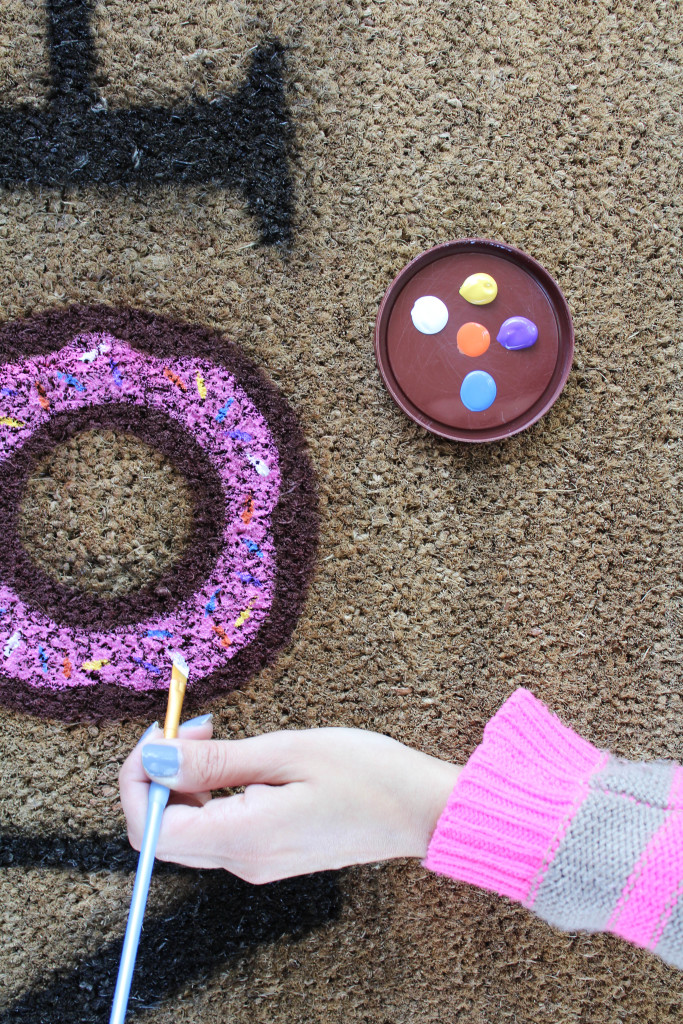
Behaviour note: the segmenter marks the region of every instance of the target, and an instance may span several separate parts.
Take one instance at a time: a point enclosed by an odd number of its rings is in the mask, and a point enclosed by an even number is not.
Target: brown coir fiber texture
[[[240,688],[207,703],[219,736],[244,736],[271,729],[339,725],[378,729],[431,753],[462,761],[479,741],[485,721],[517,685],[526,685],[591,741],[630,758],[682,758],[680,658],[681,216],[681,20],[675,3],[527,2],[241,3],[124,0],[95,6],[97,84],[111,111],[135,104],[169,105],[238,89],[254,48],[274,38],[285,46],[285,90],[295,134],[293,233],[289,252],[259,244],[259,228],[239,191],[192,185],[9,188],[0,199],[2,307],[7,321],[74,303],[135,307],[225,332],[274,380],[299,416],[318,478],[322,533],[309,598],[290,643],[275,663]],[[506,901],[426,874],[415,862],[356,869],[300,886],[255,891],[214,874],[159,872],[149,906],[149,977],[171,948],[175,961],[158,984],[137,989],[136,1014],[156,1024],[249,1021],[503,1024],[673,1024],[683,1013],[680,974],[612,937],[559,934]],[[6,861],[13,857],[3,886],[2,1021],[103,1021],[133,879],[116,788],[116,770],[147,722],[138,717],[65,723],[12,708],[0,713]],[[407,261],[431,244],[466,235],[499,238],[530,252],[558,279],[573,312],[577,337],[575,365],[563,395],[542,423],[503,444],[470,448],[435,440],[398,413],[381,385],[372,355],[373,322],[384,288]],[[48,89],[43,5],[6,0],[0,42],[3,104],[43,103]],[[131,443],[138,470],[121,483],[138,508],[153,508],[154,471]],[[117,537],[157,553],[165,538],[120,522]],[[99,475],[127,442],[105,435],[90,467]],[[83,500],[65,489],[68,517]]]

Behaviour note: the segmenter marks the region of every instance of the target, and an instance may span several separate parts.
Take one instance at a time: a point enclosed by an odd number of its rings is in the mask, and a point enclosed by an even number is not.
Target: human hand
[[[120,792],[131,844],[139,850],[145,822],[149,779],[171,788],[172,797],[164,814],[157,849],[157,858],[199,868],[223,868],[252,883],[261,883],[312,872],[399,857],[424,857],[431,836],[461,769],[376,733],[346,728],[282,731],[234,741],[210,740],[211,723],[185,724],[178,740],[164,740],[161,732],[145,736],[128,758],[120,771]],[[243,793],[212,798],[211,790],[246,787]]]

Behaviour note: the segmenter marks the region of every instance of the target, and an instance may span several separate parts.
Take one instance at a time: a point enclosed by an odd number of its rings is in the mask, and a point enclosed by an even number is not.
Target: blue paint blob
[[[497,336],[497,341],[508,350],[520,350],[533,346],[538,338],[538,328],[531,320],[522,316],[513,316],[503,322]]]
[[[492,376],[487,372],[479,370],[468,373],[461,384],[460,396],[463,403],[468,410],[475,412],[483,411],[489,408],[495,400],[497,391],[496,384]]]

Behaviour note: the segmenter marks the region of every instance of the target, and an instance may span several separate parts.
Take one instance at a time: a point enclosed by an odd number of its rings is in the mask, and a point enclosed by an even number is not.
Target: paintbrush
[[[124,1024],[138,947],[153,868],[156,848],[163,814],[169,798],[170,789],[152,781],[150,787],[146,823],[138,863],[110,1019],[110,1024]],[[168,739],[177,737],[182,706],[189,672],[186,661],[180,653],[172,652],[173,663],[164,728],[164,738]]]

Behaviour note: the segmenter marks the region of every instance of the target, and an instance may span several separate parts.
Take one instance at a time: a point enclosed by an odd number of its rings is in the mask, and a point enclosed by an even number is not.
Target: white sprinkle
[[[265,477],[270,474],[270,469],[264,461],[253,455],[248,455],[247,457],[249,462],[256,470],[259,475]]]
[[[5,645],[4,650],[4,657],[8,658],[12,652],[21,642],[21,631],[17,630],[9,639]]]

